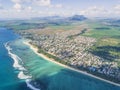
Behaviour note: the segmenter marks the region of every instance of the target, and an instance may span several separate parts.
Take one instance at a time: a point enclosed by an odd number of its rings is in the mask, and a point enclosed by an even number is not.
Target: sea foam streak
[[[9,42],[4,45],[5,47],[8,51],[9,56],[14,60],[13,68],[14,66],[14,68],[19,70],[20,71],[18,75],[18,78],[23,79],[26,81],[27,87],[28,87],[33,90],[41,90],[37,88],[30,84],[30,83],[32,80],[31,81],[32,76],[26,75],[25,76],[24,71],[27,71],[23,66],[19,64],[19,62],[23,63],[20,57],[19,57],[15,54],[14,54],[10,51],[12,51],[12,49],[9,45]]]
[[[26,70],[23,66],[19,64],[20,60],[22,63],[22,60],[16,55],[12,53],[11,52],[12,48],[9,48],[11,47],[7,44],[9,43],[6,43],[5,46],[8,51],[9,56],[14,60],[14,62],[13,67],[19,70]]]
[[[18,73],[18,78],[23,79],[27,79],[32,78],[32,76],[26,75],[25,75],[23,71],[20,71],[19,75]]]
[[[39,89],[34,87],[30,84],[31,80],[32,79],[27,79],[26,82],[28,87],[32,89],[33,90],[41,90]]]

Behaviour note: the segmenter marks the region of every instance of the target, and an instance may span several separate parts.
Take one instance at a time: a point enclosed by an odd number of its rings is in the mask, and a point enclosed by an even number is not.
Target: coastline
[[[30,41],[28,41],[22,42],[26,45],[29,46],[31,50],[32,50],[39,56],[49,61],[59,65],[63,67],[71,70],[76,72],[81,73],[88,76],[95,78],[108,83],[113,85],[118,86],[120,87],[120,84],[107,80],[99,77],[91,74],[84,71],[79,70],[71,67],[58,62],[53,59],[48,57],[41,53],[38,53],[38,49],[39,48],[35,47],[28,42]]]

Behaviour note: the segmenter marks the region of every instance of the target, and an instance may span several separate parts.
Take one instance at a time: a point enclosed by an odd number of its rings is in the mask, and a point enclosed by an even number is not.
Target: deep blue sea
[[[8,54],[8,51],[6,49],[4,44],[9,41],[12,41],[18,38],[19,38],[19,36],[15,34],[12,30],[8,30],[5,28],[0,28],[0,90],[28,90],[25,88],[27,88],[26,84],[25,82],[20,80],[17,76],[18,72],[13,66],[14,61],[13,60]],[[29,90],[31,89],[27,89]]]
[[[40,57],[31,50],[30,47],[25,45],[24,43],[25,39],[21,39],[20,40],[19,35],[14,34],[12,30],[8,30],[5,28],[0,28],[0,90],[120,90],[120,87],[112,85],[102,81],[96,79],[89,76],[72,71],[53,63],[46,60],[41,57]],[[34,79],[35,81],[32,80]]]

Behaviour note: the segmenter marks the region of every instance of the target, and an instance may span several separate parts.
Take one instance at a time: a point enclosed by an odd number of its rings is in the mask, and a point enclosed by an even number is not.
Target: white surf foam
[[[26,81],[27,87],[33,90],[41,90],[35,87],[29,82],[33,81],[31,80],[32,76],[26,75],[25,75],[23,71],[20,71],[18,75],[18,78],[23,79]]]
[[[6,43],[5,46],[8,51],[9,56],[14,60],[13,67],[19,70],[26,70],[23,66],[18,63],[23,61],[20,59],[22,58],[20,58],[16,55],[11,52],[12,48],[9,48],[11,47],[7,44],[9,43]]]
[[[31,80],[32,76],[26,75],[25,75],[23,71],[27,71],[26,70],[23,66],[19,64],[19,62],[23,63],[20,57],[19,57],[11,52],[12,48],[10,48],[9,43],[9,42],[4,45],[5,47],[8,51],[9,56],[14,60],[14,62],[13,67],[21,71],[19,72],[18,76],[19,79],[24,79],[26,81],[27,87],[28,87],[33,90],[41,90],[35,87],[29,82],[33,81]]]
[[[33,77],[29,75],[25,75],[23,71],[20,71],[18,75],[18,78],[23,79],[29,79]]]
[[[30,84],[31,80],[32,79],[27,79],[26,81],[27,87],[28,87],[33,90],[41,90],[37,88]]]

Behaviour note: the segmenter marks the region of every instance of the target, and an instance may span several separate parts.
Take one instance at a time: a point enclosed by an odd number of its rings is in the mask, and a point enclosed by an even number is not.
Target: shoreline
[[[39,56],[47,60],[48,61],[52,62],[61,66],[70,70],[83,74],[97,79],[105,82],[113,85],[118,86],[120,87],[120,84],[107,80],[99,77],[86,72],[81,70],[77,69],[71,67],[58,62],[51,58],[49,58],[43,54],[42,53],[38,53],[38,49],[39,48],[35,47],[28,42],[30,41],[28,41],[22,42],[26,45],[29,46],[31,50],[32,50]]]

